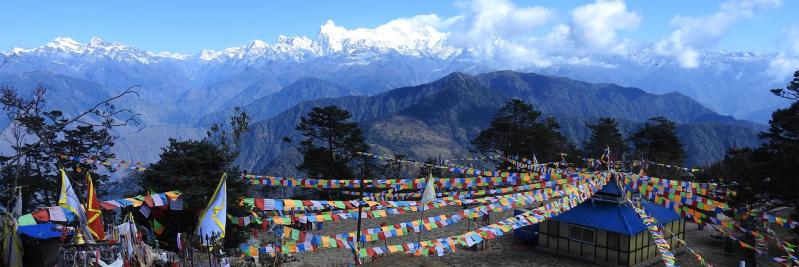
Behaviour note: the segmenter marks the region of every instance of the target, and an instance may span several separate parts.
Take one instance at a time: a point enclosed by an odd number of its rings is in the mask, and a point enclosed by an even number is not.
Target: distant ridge
[[[351,112],[354,118],[365,130],[368,142],[379,153],[405,153],[416,159],[439,156],[446,158],[466,153],[470,147],[469,141],[487,125],[493,115],[504,102],[512,98],[525,100],[544,112],[544,117],[553,116],[557,118],[565,135],[580,146],[589,134],[584,123],[593,123],[596,118],[607,116],[619,119],[627,135],[650,117],[663,116],[679,123],[679,132],[688,152],[687,165],[703,165],[719,159],[730,146],[753,146],[759,143],[757,133],[763,126],[717,114],[686,96],[674,93],[662,95],[649,94],[639,89],[607,84],[594,84],[558,77],[508,71],[501,71],[474,76],[462,73],[453,73],[433,82],[416,86],[399,88],[372,96],[352,96],[303,102],[269,119],[252,124],[252,129],[246,136],[239,163],[246,169],[258,172],[279,173],[292,173],[298,157],[297,153],[280,141],[283,136],[298,137],[294,127],[301,117],[316,106],[336,105]]]

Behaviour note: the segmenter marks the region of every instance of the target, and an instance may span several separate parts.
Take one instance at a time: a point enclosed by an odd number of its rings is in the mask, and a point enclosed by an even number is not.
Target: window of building
[[[574,225],[570,225],[569,232],[569,238],[572,240],[578,241],[591,244],[595,244],[595,236],[596,232],[595,229]]]
[[[557,235],[558,233],[558,222],[556,221],[549,221],[548,223],[548,227],[547,231],[549,234],[553,234]]]
[[[614,232],[608,232],[607,241],[607,247],[613,249],[617,250],[620,249],[619,240],[619,234]]]

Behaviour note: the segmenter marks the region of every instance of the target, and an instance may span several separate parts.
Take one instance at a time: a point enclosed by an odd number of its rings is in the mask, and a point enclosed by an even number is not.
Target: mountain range
[[[515,71],[540,73],[536,77],[553,80],[525,88],[518,79],[488,78],[505,74],[504,67],[485,63],[468,51],[447,46],[446,36],[432,30],[421,30],[399,39],[342,32],[329,23],[322,26],[317,37],[280,37],[274,45],[257,40],[245,45],[217,51],[205,50],[193,55],[147,51],[97,38],[81,43],[69,38],[58,38],[47,44],[33,48],[15,48],[1,54],[10,60],[0,68],[0,86],[12,86],[26,93],[38,85],[49,87],[47,106],[71,113],[134,85],[139,85],[139,97],[123,99],[119,105],[141,112],[139,129],[118,129],[117,154],[121,158],[153,162],[168,137],[189,138],[203,136],[207,125],[221,120],[235,106],[242,106],[254,116],[253,135],[292,134],[262,127],[290,127],[289,117],[295,118],[314,104],[335,103],[347,106],[366,127],[370,140],[410,142],[401,138],[414,138],[409,129],[437,132],[426,136],[435,137],[453,153],[464,150],[468,140],[486,121],[487,116],[507,98],[516,97],[532,102],[546,113],[559,119],[569,137],[578,141],[585,137],[584,121],[607,115],[619,118],[632,127],[650,115],[665,115],[681,123],[681,133],[719,145],[695,150],[698,156],[689,163],[699,164],[718,158],[726,147],[757,142],[751,133],[760,126],[735,119],[747,119],[763,124],[772,109],[784,104],[768,92],[768,88],[784,85],[784,81],[776,81],[764,71],[777,55],[742,52],[702,52],[700,68],[685,70],[669,58],[658,55],[647,45],[625,55],[593,55],[577,60],[565,57],[549,66],[519,66]],[[484,99],[458,98],[486,109],[478,112],[453,103],[453,109],[433,122],[414,114],[430,114],[439,104],[418,102],[442,93],[457,96],[462,93],[479,95]],[[451,72],[474,82],[480,90],[430,90],[411,99],[395,95],[419,87],[431,88],[445,80],[452,80]],[[243,161],[249,169],[267,168],[267,161],[282,154],[282,150],[260,153],[275,154],[270,158],[251,151]],[[727,138],[691,129],[719,129],[732,127],[748,134]],[[475,122],[456,119],[463,112],[474,112]],[[445,130],[443,125],[453,126],[453,120],[468,125]],[[643,88],[623,93],[608,88]],[[5,128],[8,119],[0,117],[0,128]],[[441,146],[428,144],[430,150]]]
[[[590,134],[586,124],[595,122],[597,118],[606,116],[615,117],[621,122],[621,128],[627,136],[650,117],[662,116],[679,123],[678,132],[688,154],[687,164],[691,166],[709,164],[722,156],[728,147],[754,146],[759,143],[757,132],[765,128],[761,125],[717,114],[688,97],[678,93],[659,95],[647,93],[639,89],[609,84],[594,84],[558,77],[508,71],[500,71],[473,76],[461,73],[454,73],[433,82],[416,86],[399,88],[371,96],[352,96],[329,98],[303,102],[269,119],[254,123],[250,132],[246,135],[239,164],[244,168],[259,173],[292,173],[299,157],[295,149],[281,141],[284,136],[301,139],[294,127],[313,107],[335,105],[352,112],[352,117],[364,130],[369,144],[378,154],[402,153],[416,159],[424,159],[432,157],[455,158],[469,153],[470,141],[483,129],[487,127],[492,116],[506,100],[517,98],[532,104],[546,116],[556,118],[561,125],[563,134],[575,144],[582,144]]]

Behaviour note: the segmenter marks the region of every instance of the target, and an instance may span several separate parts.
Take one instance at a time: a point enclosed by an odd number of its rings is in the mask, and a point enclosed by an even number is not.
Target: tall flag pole
[[[211,246],[215,240],[210,240],[214,238],[210,238],[206,239],[206,237],[215,237],[224,238],[225,234],[227,201],[226,192],[226,172],[220,180],[212,198],[210,199],[208,204],[201,214],[198,227],[197,233],[200,237],[204,246]]]
[[[100,207],[99,201],[98,201],[92,179],[89,173],[87,171],[86,175],[87,183],[87,187],[88,197],[86,207],[87,205],[87,225],[89,231],[95,239],[100,240],[105,240],[104,224],[101,217],[102,213]]]

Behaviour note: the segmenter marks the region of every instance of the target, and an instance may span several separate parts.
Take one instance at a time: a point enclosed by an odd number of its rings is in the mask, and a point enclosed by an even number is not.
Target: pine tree
[[[136,94],[132,87],[83,111],[73,115],[68,115],[59,110],[48,110],[45,105],[47,88],[36,88],[30,98],[20,96],[13,87],[0,88],[0,103],[8,118],[12,153],[6,156],[0,156],[0,175],[0,192],[11,192],[14,186],[22,186],[24,209],[29,210],[38,206],[51,206],[56,204],[59,193],[60,177],[59,169],[65,169],[77,194],[82,196],[85,186],[85,174],[90,172],[99,195],[103,195],[108,185],[108,175],[98,173],[101,167],[111,169],[111,167],[100,164],[115,157],[110,150],[114,143],[114,138],[111,134],[112,128],[126,125],[130,122],[135,123],[136,114],[130,109],[120,109],[113,105],[114,101],[129,94]],[[7,203],[12,194],[2,194],[3,202]]]
[[[636,158],[642,158],[648,161],[666,164],[682,165],[685,159],[685,153],[683,145],[677,135],[677,128],[675,123],[663,117],[653,117],[632,135],[631,140],[634,146]]]
[[[796,176],[799,171],[799,71],[796,71],[793,78],[784,89],[780,88],[771,90],[775,95],[795,101],[787,108],[779,109],[772,113],[772,118],[769,122],[769,130],[759,135],[765,142],[758,148],[730,149],[723,160],[716,163],[702,175],[705,180],[723,182],[738,193],[731,199],[733,205],[742,208],[761,210],[766,210],[783,205],[799,207],[799,194],[796,190],[799,186],[799,180]],[[795,209],[792,219],[799,220],[799,209]],[[795,229],[793,233],[799,237],[799,229]]]
[[[769,188],[778,199],[794,206],[795,211],[792,216],[794,220],[799,220],[799,192],[795,189],[799,187],[799,179],[797,175],[799,171],[799,71],[795,71],[793,79],[779,95],[783,97],[794,101],[788,108],[775,110],[772,115],[768,132],[761,133],[760,137],[764,139],[765,143],[761,148],[768,157],[770,161],[759,170],[768,176],[768,181],[773,185]],[[799,235],[799,229],[795,229],[795,234]]]
[[[619,130],[617,121],[612,118],[600,118],[597,123],[592,125],[590,124],[586,126],[592,131],[590,139],[585,143],[584,152],[587,156],[598,159],[603,155],[608,147],[611,149],[611,156],[615,159],[620,159],[627,149],[627,148],[622,135]]]
[[[478,150],[484,153],[500,152],[507,157],[522,157],[531,158],[534,154],[541,162],[561,160],[560,153],[572,153],[577,149],[557,130],[561,127],[552,117],[539,121],[542,113],[534,109],[534,107],[518,99],[513,99],[502,106],[492,119],[488,128],[481,131],[472,143]],[[500,163],[501,168],[511,167],[505,163]]]
[[[240,171],[234,163],[239,153],[241,138],[248,129],[249,115],[239,107],[234,107],[234,114],[229,120],[229,127],[224,126],[220,123],[212,125],[211,129],[207,132],[207,138],[200,140],[182,140],[170,139],[167,147],[163,148],[159,161],[153,164],[139,176],[141,187],[160,192],[176,190],[181,191],[184,202],[184,211],[171,214],[170,220],[165,221],[166,235],[173,238],[178,232],[193,232],[196,225],[199,212],[206,206],[223,174],[227,173],[227,213],[234,216],[243,216],[247,214],[247,209],[239,205],[249,187],[245,180],[240,178]],[[243,227],[228,223],[226,228],[225,246],[235,246],[244,241],[246,232]]]
[[[303,116],[296,128],[306,139],[300,143],[299,149],[303,156],[303,162],[296,168],[312,177],[320,177],[328,179],[347,179],[355,177],[355,161],[358,156],[357,152],[368,152],[369,147],[366,143],[362,131],[357,124],[349,121],[351,117],[350,113],[335,106],[328,106],[324,107],[315,107],[307,116]],[[285,142],[293,142],[289,139],[285,138]]]
[[[675,123],[663,117],[653,117],[635,132],[631,136],[630,140],[634,147],[634,153],[635,159],[640,159],[651,162],[671,165],[682,166],[685,159],[685,152],[682,143],[677,135],[677,128]],[[678,179],[687,173],[674,168],[669,168],[654,164],[649,164],[646,170],[649,175],[661,177],[667,177],[671,179]]]
[[[169,215],[169,220],[164,221],[166,229],[165,240],[170,240],[170,245],[174,245],[175,236],[177,232],[192,233],[195,229],[199,213],[206,206],[224,173],[228,173],[227,186],[227,213],[234,216],[243,216],[247,214],[246,210],[239,205],[248,187],[244,180],[240,178],[238,169],[231,163],[226,152],[221,147],[206,140],[182,140],[170,139],[167,147],[163,148],[159,161],[151,165],[143,172],[139,176],[141,187],[149,189],[155,192],[163,192],[177,190],[181,192],[184,203],[184,211],[172,211]],[[244,240],[245,231],[240,227],[227,223],[225,246],[235,246]]]

